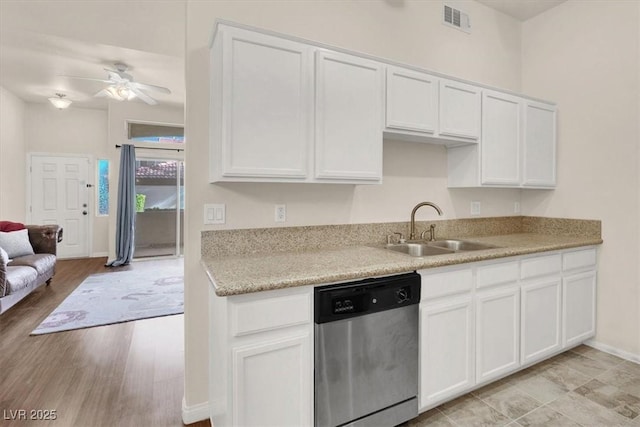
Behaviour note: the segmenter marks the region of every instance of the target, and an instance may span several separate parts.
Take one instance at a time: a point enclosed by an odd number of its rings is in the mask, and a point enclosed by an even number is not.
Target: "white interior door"
[[[58,245],[57,254],[59,258],[89,257],[89,225],[90,213],[89,192],[87,187],[89,174],[89,157],[67,157],[36,155],[31,155],[30,182],[31,187],[30,224],[57,224],[63,227],[63,241]]]

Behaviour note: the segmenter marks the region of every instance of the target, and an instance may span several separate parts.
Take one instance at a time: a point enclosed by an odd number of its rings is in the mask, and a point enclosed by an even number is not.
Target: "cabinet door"
[[[484,91],[482,101],[482,128],[481,151],[481,176],[482,184],[488,184],[520,186],[521,104],[520,98],[501,93],[490,91]]]
[[[516,369],[519,365],[519,325],[520,311],[519,286],[511,286],[510,288],[480,292],[476,296],[476,383],[481,383],[496,378]]]
[[[562,345],[561,334],[561,280],[559,276],[552,277],[523,285],[521,291],[521,364],[528,364],[544,358],[560,350]]]
[[[317,51],[316,56],[316,89],[315,176],[320,179],[380,181],[382,177],[383,83],[383,72],[381,64],[350,55],[327,51]]]
[[[244,426],[310,426],[313,421],[312,408],[313,394],[312,371],[313,356],[310,351],[310,343],[311,339],[309,333],[232,349],[233,371],[233,425]]]
[[[524,105],[525,110],[524,135],[524,157],[523,186],[554,187],[556,183],[556,108],[551,105],[530,101],[526,101]]]
[[[459,138],[464,140],[477,141],[480,136],[481,93],[480,88],[470,85],[443,79],[440,82],[440,89],[439,98],[440,102],[439,117],[439,132],[441,136]]]
[[[438,112],[438,80],[434,76],[389,65],[386,70],[386,130],[395,131],[406,131],[432,135],[436,132]]]
[[[304,180],[308,173],[308,156],[312,138],[313,84],[313,54],[310,46],[266,35],[234,28],[225,28],[219,35],[222,39],[222,56],[213,58],[222,62],[220,93],[212,93],[212,97],[222,96],[220,111],[213,113],[221,115],[221,131],[213,134],[219,136],[222,145],[219,154],[223,177],[277,178],[287,180]]]
[[[595,313],[596,291],[596,271],[589,271],[583,273],[567,276],[563,278],[563,347],[566,348],[576,345],[595,335]]]
[[[420,309],[420,365],[421,373],[419,394],[420,398],[420,407],[424,409],[467,389],[474,385],[474,363],[475,357],[473,339],[473,305],[470,295],[440,304],[430,305],[422,305]]]

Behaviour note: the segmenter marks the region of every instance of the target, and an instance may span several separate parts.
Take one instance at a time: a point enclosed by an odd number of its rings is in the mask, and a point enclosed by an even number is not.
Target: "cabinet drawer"
[[[525,279],[559,273],[561,270],[561,254],[552,254],[554,255],[538,256],[539,257],[526,258],[521,261],[521,279]]]
[[[275,297],[257,300],[241,301],[234,301],[229,305],[230,309],[230,314],[231,332],[232,336],[239,336],[307,323],[311,321],[311,292],[307,293]]]
[[[562,266],[563,270],[569,270],[590,267],[594,267],[596,264],[596,248],[588,248],[590,249],[581,250],[565,253],[563,255],[563,262]]]
[[[480,266],[477,269],[477,288],[483,288],[491,286],[509,283],[517,281],[519,272],[517,261],[511,261],[509,262],[494,263]]]
[[[454,294],[470,291],[473,285],[473,280],[471,268],[466,268],[434,273],[427,270],[423,270],[419,271],[421,278],[421,300],[431,299]]]

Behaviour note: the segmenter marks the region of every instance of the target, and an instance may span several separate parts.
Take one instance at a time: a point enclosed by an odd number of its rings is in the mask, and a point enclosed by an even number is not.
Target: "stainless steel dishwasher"
[[[400,275],[315,288],[315,427],[358,426],[392,427],[418,416],[418,305],[420,298],[420,277],[416,272]]]

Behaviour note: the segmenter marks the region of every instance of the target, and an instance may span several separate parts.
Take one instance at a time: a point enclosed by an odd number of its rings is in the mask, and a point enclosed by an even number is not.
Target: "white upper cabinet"
[[[411,135],[434,136],[438,128],[438,90],[439,80],[435,77],[428,74],[389,65],[386,69],[386,124],[385,131]]]
[[[300,181],[305,179],[309,173],[308,155],[312,145],[313,77],[313,51],[310,46],[284,39],[241,29],[224,27],[219,29],[212,55],[212,64],[214,77],[211,98],[214,115],[212,126],[212,181],[260,180],[271,181]]]
[[[479,87],[450,80],[440,79],[439,108],[439,132],[441,136],[454,138],[461,141],[472,142],[477,141],[480,136],[481,96],[481,90]]]
[[[210,153],[210,181],[372,183],[380,183],[382,179],[382,148],[384,87],[383,64],[357,56],[335,52],[287,38],[219,23],[211,53],[212,86],[211,91],[211,146]]]
[[[481,184],[487,184],[519,186],[520,182],[521,98],[497,92],[485,90],[482,97],[482,130],[481,153]]]
[[[556,109],[554,105],[530,100],[501,92],[484,89],[482,95],[482,137],[477,145],[450,147],[448,151],[448,187],[494,187],[551,189],[555,187],[556,179]]]
[[[524,123],[525,127],[524,138],[523,186],[538,187],[554,187],[556,183],[556,107],[551,105],[527,100],[524,103]]]
[[[383,77],[382,64],[355,56],[330,51],[318,50],[316,54],[315,152],[315,177],[319,180],[349,180],[381,182],[382,177]]]
[[[430,74],[394,66],[386,66],[386,121],[385,132],[389,137],[414,141],[450,145],[472,144],[477,142],[480,136],[481,98],[481,91],[479,87],[433,76]]]
[[[448,149],[448,187],[483,187],[554,188],[556,181],[556,106],[451,79],[447,76],[393,64],[389,61],[284,35],[226,22],[218,22],[211,49],[210,138],[210,181],[339,183],[350,184],[377,184],[382,182],[383,137],[446,145]]]

